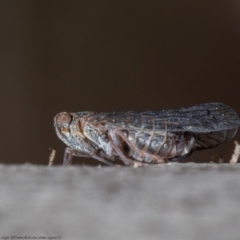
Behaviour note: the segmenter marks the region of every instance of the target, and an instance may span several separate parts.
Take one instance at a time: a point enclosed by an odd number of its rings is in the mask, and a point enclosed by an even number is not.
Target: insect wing
[[[153,130],[166,130],[170,132],[186,131],[196,133],[207,133],[216,131],[220,131],[232,129],[237,129],[240,124],[240,120],[236,113],[229,107],[223,104],[219,103],[207,103],[188,108],[177,110],[144,111],[115,112],[111,113],[101,113],[90,116],[90,122],[101,123],[108,126],[108,127],[125,129],[128,130],[138,129]]]
[[[115,129],[115,128],[128,131],[133,130],[144,132],[161,131],[165,131],[169,133],[182,132],[187,132],[194,133],[197,139],[197,150],[216,147],[220,144],[228,141],[235,135],[240,124],[239,116],[229,107],[220,103],[207,103],[188,108],[176,110],[145,111],[116,112],[110,113],[101,113],[90,116],[89,122],[95,123],[97,125],[101,125],[107,129]]]

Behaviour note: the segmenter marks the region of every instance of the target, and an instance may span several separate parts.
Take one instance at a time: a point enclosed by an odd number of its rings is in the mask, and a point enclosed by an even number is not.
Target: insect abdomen
[[[128,139],[141,151],[135,151],[130,149],[127,155],[132,158],[139,161],[149,163],[153,163],[157,161],[153,158],[151,158],[151,155],[158,156],[167,160],[173,158],[180,157],[189,153],[192,149],[193,143],[195,140],[194,136],[190,133],[186,132],[174,133],[168,133],[164,131],[160,132],[156,132],[142,131],[143,132],[135,131],[129,131]],[[140,152],[149,154],[147,156],[141,156]]]

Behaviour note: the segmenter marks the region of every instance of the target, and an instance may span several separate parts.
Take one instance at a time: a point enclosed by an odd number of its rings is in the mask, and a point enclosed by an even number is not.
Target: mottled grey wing
[[[232,139],[235,135],[237,131],[237,128],[233,129],[214,132],[206,133],[196,133],[195,135],[196,137],[195,150],[199,150],[212,148],[216,147],[221,144],[227,142]]]
[[[128,130],[154,131],[181,132],[189,132],[194,133],[197,139],[197,144],[196,149],[202,149],[215,147],[220,144],[229,140],[235,135],[240,124],[240,120],[236,113],[228,106],[220,103],[208,103],[186,108],[175,110],[145,111],[118,112],[114,113],[102,113],[94,116],[96,122],[102,122],[108,128],[118,128]]]
[[[236,113],[229,107],[223,104],[219,103],[208,103],[186,108],[175,110],[146,111],[137,111],[109,113],[105,113],[99,114],[96,120],[99,121],[104,121],[108,126],[119,127],[128,129],[129,128],[152,130],[156,130],[179,131],[187,131],[197,133],[206,133],[214,131],[220,131],[238,128],[240,124],[240,120]]]

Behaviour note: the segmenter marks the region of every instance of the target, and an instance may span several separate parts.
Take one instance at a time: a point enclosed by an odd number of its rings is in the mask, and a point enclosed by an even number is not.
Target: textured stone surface
[[[223,164],[181,164],[177,163],[152,167],[136,168],[109,168],[71,167],[67,168],[55,167],[51,168],[27,165],[16,165],[12,166],[0,165],[0,239],[6,239],[11,236],[36,238],[40,236],[46,239],[49,237],[66,240],[85,239],[112,239],[116,240],[127,239],[150,240],[154,239],[189,240],[216,239],[220,240],[233,239],[240,239],[239,221],[240,217],[240,164],[232,166]]]

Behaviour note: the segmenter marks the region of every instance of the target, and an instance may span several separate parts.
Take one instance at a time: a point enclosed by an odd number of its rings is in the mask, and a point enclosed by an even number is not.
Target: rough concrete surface
[[[233,165],[221,164],[196,164],[192,163],[184,164],[175,163],[163,165],[137,168],[83,167],[49,167],[26,165],[0,166],[0,239],[45,239],[82,240],[98,239],[111,240],[126,239],[150,240],[154,239],[175,240],[185,240],[192,239],[196,240],[211,239],[225,240],[240,239],[240,229],[239,225],[240,217],[240,164]]]

